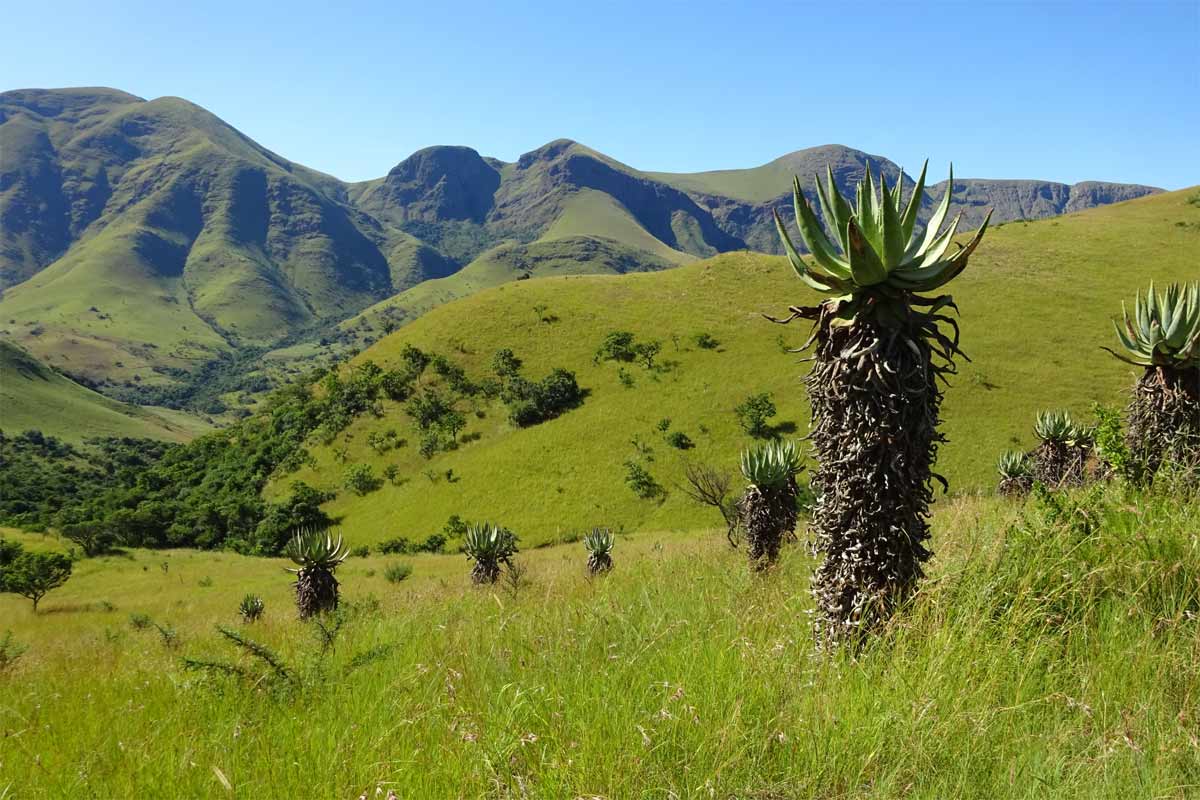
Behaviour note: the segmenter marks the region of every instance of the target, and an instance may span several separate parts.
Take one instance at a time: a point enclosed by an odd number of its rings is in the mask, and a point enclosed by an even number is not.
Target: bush
[[[7,631],[0,640],[0,672],[4,671],[10,667],[23,655],[27,648],[23,645],[13,640],[11,631]]]
[[[350,555],[359,558],[367,558],[370,554],[370,550],[369,546],[361,545],[350,551]]]
[[[636,462],[632,461],[625,462],[626,472],[625,482],[641,499],[652,499],[664,495],[664,490],[647,470]]]
[[[700,332],[694,335],[693,340],[699,348],[710,350],[715,349],[719,346],[720,342],[706,332]]]
[[[504,348],[495,353],[492,360],[492,368],[495,374],[502,378],[510,378],[518,376],[523,362],[508,348]]]
[[[561,368],[556,368],[538,384],[519,377],[508,378],[500,396],[509,409],[510,421],[520,427],[527,427],[556,417],[578,405],[583,400],[583,392],[579,386],[574,373]]]
[[[385,567],[384,576],[387,581],[391,583],[400,583],[409,577],[412,573],[413,569],[411,565],[405,562],[398,562]]]
[[[771,433],[769,419],[775,416],[777,411],[769,393],[760,393],[749,397],[734,410],[744,431],[751,436],[758,438],[768,437]]]
[[[385,540],[379,543],[378,547],[378,551],[382,554],[388,555],[393,554],[407,554],[415,551],[413,544],[405,537],[397,537]]]
[[[437,554],[443,553],[447,539],[443,534],[432,534],[423,542],[413,549],[417,552],[424,552]]]
[[[373,468],[366,464],[356,464],[348,467],[344,472],[343,479],[344,486],[360,496],[366,495],[380,486],[382,481],[376,477]]]
[[[627,331],[613,331],[608,333],[594,356],[594,362],[607,361],[632,362],[636,356],[634,334]]]
[[[666,435],[666,442],[672,447],[682,450],[690,449],[694,447],[694,443],[687,434],[681,431],[676,431]]]

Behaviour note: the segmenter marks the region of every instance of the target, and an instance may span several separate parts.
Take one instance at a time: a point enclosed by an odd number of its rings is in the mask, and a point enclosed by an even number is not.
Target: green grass
[[[197,417],[164,409],[150,409],[120,403],[78,384],[46,367],[30,355],[13,344],[0,340],[0,428],[10,435],[33,428],[75,443],[89,437],[114,436],[185,441],[208,429]]]
[[[449,516],[486,517],[510,526],[531,542],[547,541],[598,525],[639,529],[693,528],[717,523],[711,510],[697,507],[676,490],[685,456],[735,467],[738,451],[748,443],[731,409],[752,392],[771,392],[780,411],[775,423],[788,422],[803,436],[808,420],[799,356],[785,353],[779,345],[798,346],[808,333],[805,325],[772,326],[760,314],[783,314],[788,304],[814,301],[782,259],[739,252],[659,273],[606,277],[568,277],[510,283],[437,308],[360,355],[391,366],[405,343],[446,354],[482,378],[496,349],[511,347],[525,362],[525,375],[540,377],[557,365],[573,370],[591,394],[580,408],[534,428],[514,430],[500,404],[480,404],[481,418],[469,413],[466,434],[481,438],[427,462],[417,453],[418,434],[399,405],[384,403],[384,418],[361,417],[330,447],[310,446],[316,464],[269,486],[268,495],[281,496],[293,478],[338,490],[346,464],[398,465],[404,482],[361,497],[344,492],[327,506],[354,540],[369,543],[399,535],[418,540],[440,529]],[[963,362],[946,395],[944,429],[951,440],[941,450],[938,466],[958,492],[993,487],[995,459],[1006,449],[1033,445],[1032,424],[1037,410],[1066,407],[1086,418],[1092,402],[1120,403],[1135,373],[1099,348],[1113,338],[1109,317],[1145,283],[1193,278],[1200,240],[1186,222],[1200,219],[1185,190],[1035,223],[1011,223],[989,233],[965,273],[950,287],[961,310],[962,343],[972,362]],[[678,364],[662,374],[627,366],[637,384],[631,390],[620,383],[616,364],[593,365],[592,356],[607,331],[623,328],[664,342],[663,360]],[[624,462],[635,456],[634,436],[653,445],[655,460],[645,466],[669,492],[665,502],[639,500],[624,483]],[[366,445],[369,433],[394,428],[410,445],[379,457]],[[668,447],[654,427],[665,416],[697,444],[685,453]],[[721,342],[717,350],[698,349],[688,338],[703,330]],[[459,480],[442,478],[449,468]],[[333,447],[345,449],[344,464]]]
[[[778,574],[755,579],[719,535],[646,534],[618,540],[615,572],[603,580],[586,580],[580,543],[524,553],[529,582],[518,591],[470,588],[462,556],[416,556],[412,578],[393,586],[382,577],[389,558],[351,559],[339,572],[347,602],[379,598],[380,610],[351,618],[328,655],[320,656],[313,629],[295,622],[281,562],[210,553],[141,551],[82,562],[70,584],[46,597],[36,617],[22,600],[0,596],[0,619],[30,650],[0,677],[0,797],[155,796],[164,790],[186,797],[373,796],[378,786],[404,797],[1075,798],[1190,797],[1200,790],[1200,744],[1197,740],[1200,557],[1193,541],[1200,504],[1112,492],[1107,502],[1085,501],[1094,528],[1046,522],[1045,512],[992,499],[951,502],[933,520],[937,560],[918,602],[860,658],[814,655],[807,621],[809,561],[800,547],[788,548]],[[262,667],[215,634],[220,622],[273,649],[302,684],[295,691],[183,670],[182,656],[230,661],[259,674]],[[247,591],[267,600],[263,622],[241,627],[235,607]],[[168,648],[154,629],[135,630],[128,621],[139,612],[176,631],[179,645]]]

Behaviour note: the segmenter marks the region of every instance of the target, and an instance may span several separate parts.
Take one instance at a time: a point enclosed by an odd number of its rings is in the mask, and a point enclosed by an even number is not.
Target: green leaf
[[[844,283],[835,279],[818,276],[812,273],[794,246],[779,214],[775,210],[774,215],[776,226],[784,245],[790,263],[796,273],[805,283],[818,292],[827,293],[833,293],[837,287],[845,287]]]
[[[855,218],[851,217],[847,225],[847,235],[850,248],[849,253],[851,270],[855,283],[861,286],[868,286],[880,283],[886,280],[888,275],[878,255],[864,235],[856,222]]]
[[[902,216],[902,233],[906,249],[911,242],[912,235],[923,197],[928,161],[926,159],[914,189]]]
[[[838,257],[834,250],[834,246],[830,243],[820,222],[816,217],[801,190],[798,178],[794,178],[794,207],[798,228],[808,248],[817,264],[835,277],[846,279],[850,277],[850,265]]]
[[[898,201],[893,203],[893,198],[889,193],[885,178],[882,174],[880,178],[881,190],[883,197],[881,227],[884,263],[885,268],[891,270],[901,263],[906,243],[902,240],[902,227],[898,212]]]

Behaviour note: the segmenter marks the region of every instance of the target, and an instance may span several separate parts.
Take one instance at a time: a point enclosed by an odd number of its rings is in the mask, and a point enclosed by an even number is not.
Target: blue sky
[[[1129,181],[1175,188],[1200,183],[1200,2],[788,4],[751,2],[521,3],[427,2],[317,3],[93,3],[11,3],[4,12],[5,44],[0,50],[0,89],[81,85],[109,85],[148,98],[176,94],[198,103],[284,156],[351,181],[380,176],[410,152],[430,144],[465,144],[508,161],[556,137],[574,138],[642,170],[682,171],[753,166],[802,147],[838,142],[892,158],[912,171],[928,155],[939,178],[952,159],[960,176]]]

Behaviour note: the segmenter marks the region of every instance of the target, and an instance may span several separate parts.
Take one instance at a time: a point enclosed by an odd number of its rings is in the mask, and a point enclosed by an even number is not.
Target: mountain
[[[441,302],[518,278],[565,273],[609,274],[660,270],[739,249],[780,252],[771,210],[786,207],[791,174],[809,175],[829,165],[844,190],[869,166],[894,182],[900,169],[889,160],[836,144],[801,150],[757,168],[688,174],[645,173],[568,139],[552,141],[508,164],[463,146],[432,146],[405,158],[380,179],[350,184],[292,162],[264,148],[204,109],[177,97],[148,100],[108,88],[10,90],[0,95],[0,331],[54,368],[111,394],[140,399],[187,383],[197,366],[253,348],[286,347],[410,321]],[[1071,187],[1039,181],[966,181],[955,192],[971,223],[988,204],[997,206],[996,221],[1054,215],[1158,191],[1150,187],[1092,183]]]
[[[579,275],[515,282],[441,305],[368,347],[352,363],[374,362],[385,370],[399,365],[406,344],[448,357],[476,381],[492,377],[493,354],[508,347],[523,361],[522,374],[535,381],[557,366],[573,371],[588,395],[579,407],[533,427],[519,428],[510,423],[503,403],[477,395],[457,401],[466,422],[457,449],[425,458],[419,451],[420,434],[405,404],[385,399],[376,414],[364,413],[335,438],[305,443],[310,461],[296,472],[276,474],[267,495],[280,500],[296,479],[339,495],[325,507],[355,542],[370,543],[401,535],[418,542],[454,515],[482,514],[522,532],[523,544],[536,544],[599,525],[641,530],[672,530],[718,524],[711,509],[696,507],[677,489],[686,460],[731,466],[747,442],[732,409],[753,392],[772,393],[781,429],[802,436],[810,416],[799,379],[807,368],[787,349],[803,343],[808,325],[774,326],[761,317],[815,299],[780,257],[739,251],[664,271],[619,277]],[[1113,340],[1110,318],[1141,286],[1193,278],[1200,236],[1200,192],[1191,188],[1046,220],[1003,223],[988,233],[967,269],[952,285],[966,354],[946,394],[944,413],[948,443],[940,448],[938,468],[959,492],[993,487],[994,461],[1002,450],[1033,444],[1032,424],[1037,411],[1068,406],[1086,420],[1092,400],[1120,405],[1137,372],[1099,349]],[[592,360],[605,335],[621,329],[663,344],[658,369]],[[668,493],[662,502],[641,500],[624,482],[628,460],[638,461]],[[391,465],[397,476],[366,495],[343,489],[342,474],[361,463],[380,475]],[[695,446],[681,451],[668,444],[659,426],[667,418],[669,430],[685,432]],[[454,396],[439,378],[427,373],[421,385]],[[716,346],[700,347],[698,333],[708,333]],[[1125,255],[1134,241],[1140,254],[1135,263]],[[388,431],[397,447],[378,449]]]
[[[74,382],[48,368],[20,347],[0,339],[0,429],[9,436],[33,428],[69,441],[77,442],[89,437],[110,436],[161,439],[171,441],[186,441],[205,429],[194,417],[167,410],[154,410],[120,403]]]

